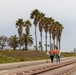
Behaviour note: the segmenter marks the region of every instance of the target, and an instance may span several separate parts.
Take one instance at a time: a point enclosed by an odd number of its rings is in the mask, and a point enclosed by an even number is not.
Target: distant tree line
[[[20,47],[20,45],[19,47],[20,41],[19,37],[18,37],[15,35],[8,38],[6,36],[2,35],[1,37],[0,35],[0,49],[3,50],[6,46],[8,50],[9,48],[9,47],[14,49],[12,50],[16,50],[16,48]],[[23,45],[23,50],[24,48],[26,51],[26,46],[27,40],[26,42],[27,38],[27,35],[23,33],[22,37],[21,38],[21,42],[22,40],[21,45],[22,47]],[[28,37],[28,44],[30,47],[33,43],[33,39],[30,34]],[[25,49],[24,47],[25,46]]]
[[[49,40],[50,44],[50,50],[51,48],[52,43],[53,44],[53,48],[54,50],[56,45],[60,50],[60,44],[62,32],[64,28],[62,24],[60,22],[56,21],[51,17],[46,17],[44,13],[39,11],[40,10],[36,9],[32,11],[30,15],[30,19],[33,19],[33,24],[32,24],[30,20],[22,21],[24,20],[19,18],[16,22],[16,25],[15,23],[17,30],[18,28],[18,33],[19,37],[15,36],[17,35],[12,36],[9,38],[8,38],[5,36],[0,36],[0,48],[3,49],[6,45],[7,43],[9,47],[10,46],[11,47],[15,50],[18,46],[20,51],[21,49],[21,47],[24,46],[24,49],[27,50],[28,50],[28,46],[31,46],[33,43],[34,39],[33,39],[31,34],[30,36],[30,29],[32,25],[34,24],[35,28],[35,42],[36,42],[34,47],[35,47],[37,51],[38,49],[38,43],[37,36],[38,38],[37,33],[37,27],[39,27],[39,29],[41,40],[39,43],[39,48],[40,46],[41,51],[43,51],[43,47],[42,38],[43,28],[45,32],[45,48],[46,46],[45,51],[47,51],[47,45],[48,47],[47,42],[47,33],[49,33],[50,41]],[[25,28],[25,33],[23,33],[23,28]],[[53,39],[53,43],[52,42]]]

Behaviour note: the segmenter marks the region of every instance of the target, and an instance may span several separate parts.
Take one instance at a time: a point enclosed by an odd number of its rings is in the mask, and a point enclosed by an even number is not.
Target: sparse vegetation
[[[73,57],[71,56],[76,56],[76,52],[62,52],[61,55],[65,57],[71,57],[69,56]]]
[[[0,50],[0,63],[6,63],[19,62],[24,62],[28,61],[39,60],[50,59],[48,55],[47,55],[45,51],[39,52],[41,51],[32,51],[26,50],[28,51],[23,50],[19,51],[21,50]],[[69,56],[73,57],[71,56],[76,56],[76,53],[72,52],[63,52],[62,51],[61,56],[66,57],[71,57]]]
[[[21,50],[22,51],[18,50],[0,50],[0,63],[6,63],[15,62],[28,61],[39,60],[48,59],[50,57],[47,55],[46,54],[45,52],[35,51],[27,51],[23,50],[25,51]]]

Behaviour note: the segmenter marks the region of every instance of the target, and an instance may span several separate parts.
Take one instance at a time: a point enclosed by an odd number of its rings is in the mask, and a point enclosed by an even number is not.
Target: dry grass
[[[21,50],[0,50],[0,63],[7,63],[16,62],[20,62],[25,61],[23,62],[28,61],[38,60],[49,59],[49,56],[45,53],[47,52],[42,51],[44,52],[36,51],[31,51],[27,50],[29,51]],[[61,55],[63,57],[69,57],[76,56],[76,53],[66,52],[62,52]]]

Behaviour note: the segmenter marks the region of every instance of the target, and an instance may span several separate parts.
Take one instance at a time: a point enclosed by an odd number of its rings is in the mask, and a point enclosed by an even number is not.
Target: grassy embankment
[[[34,51],[19,51],[15,50],[17,51],[13,50],[0,50],[0,63],[7,63],[16,62],[29,61],[38,60],[49,59],[49,56],[45,53],[47,52]],[[76,53],[64,52],[62,52],[61,55],[63,57],[76,56]]]

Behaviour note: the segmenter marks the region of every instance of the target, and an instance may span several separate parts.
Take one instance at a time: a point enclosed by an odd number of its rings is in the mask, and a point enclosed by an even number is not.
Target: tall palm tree
[[[62,30],[64,28],[57,20],[55,23],[55,30],[56,42],[56,46],[60,49],[60,42],[61,38]],[[59,41],[59,45],[58,43]],[[59,47],[58,47],[58,46],[59,46]]]
[[[36,28],[39,21],[39,17],[40,13],[39,10],[36,9],[32,11],[30,18],[35,20],[34,21],[33,23],[35,27],[35,34],[36,46],[36,51],[37,49],[37,39]]]
[[[14,36],[11,36],[8,40],[8,45],[14,49],[15,51],[16,47],[18,47],[18,38],[15,34]]]
[[[58,48],[58,33],[59,29],[60,25],[59,27],[59,22],[57,20],[55,23],[56,32],[55,30],[56,34],[56,45]]]
[[[56,31],[56,24],[57,23],[53,22],[52,30],[52,34],[53,42],[53,47],[55,51],[55,43]]]
[[[48,22],[48,18],[46,16],[44,19],[44,24],[45,36],[46,42],[45,47],[45,51],[47,51],[47,33],[49,29]]]
[[[40,44],[41,50],[41,52],[43,47],[42,44],[42,33],[44,25],[44,18],[45,14],[41,13],[40,12],[40,17],[39,24],[39,28],[41,40]]]
[[[16,22],[16,27],[18,27],[18,32],[20,39],[20,48],[19,48],[21,51],[21,39],[23,28],[22,28],[24,24],[23,19],[18,19]]]
[[[63,24],[59,24],[58,36],[58,38],[57,38],[59,42],[59,48],[60,50],[60,45],[61,35],[64,28],[62,25]]]
[[[30,28],[32,24],[31,23],[28,19],[27,21],[25,21],[24,25],[26,28],[25,29],[27,37],[27,48],[26,48],[28,51],[28,36],[30,32]]]
[[[53,17],[49,18],[48,17],[49,26],[49,30],[50,40],[50,51],[52,46],[51,45],[52,45],[51,40],[52,35],[53,25],[54,19],[51,18]]]

